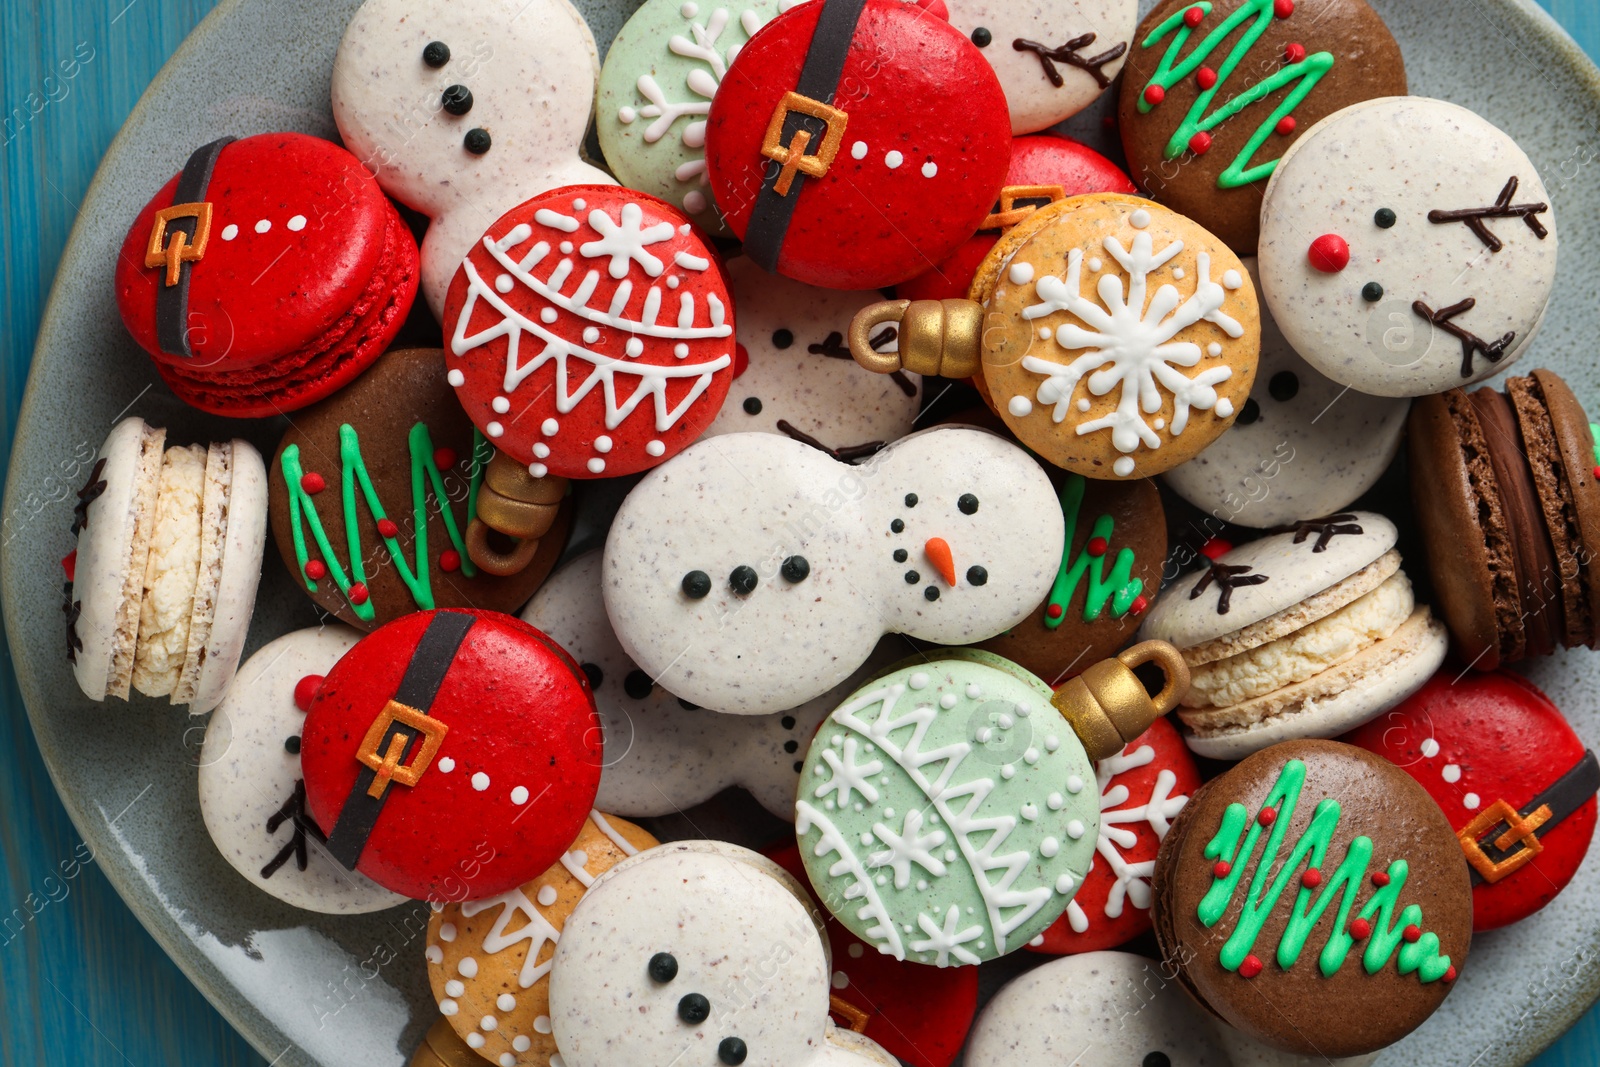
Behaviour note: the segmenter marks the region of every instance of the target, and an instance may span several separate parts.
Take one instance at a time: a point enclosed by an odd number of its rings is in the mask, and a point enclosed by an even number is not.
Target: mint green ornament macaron
[[[935,660],[907,663],[858,690],[825,720],[808,750],[796,804],[797,835],[807,872],[824,905],[856,936],[895,958],[943,967],[976,964],[1015,951],[1037,937],[1065,910],[1093,859],[1097,840],[1099,797],[1093,765],[1046,683],[999,656],[972,650],[950,650]]]
[[[624,186],[668,200],[710,231],[723,231],[707,182],[704,149],[707,117],[717,88],[741,48],[767,22],[805,0],[735,0],[731,4],[687,0],[645,0],[612,43],[602,70],[597,101],[597,130],[604,159]]]

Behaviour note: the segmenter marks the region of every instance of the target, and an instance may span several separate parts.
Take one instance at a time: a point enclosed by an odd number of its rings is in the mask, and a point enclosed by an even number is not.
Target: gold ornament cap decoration
[[[1154,721],[1174,709],[1189,688],[1189,670],[1177,649],[1164,641],[1146,641],[1127,650],[1116,658],[1100,661],[1056,690],[1052,703],[1072,727],[1090,759],[1097,761],[1113,756],[1146,730]],[[1152,698],[1133,669],[1146,663],[1158,663],[1166,677],[1164,687]]]
[[[475,518],[468,528],[466,543],[471,561],[487,573],[502,577],[518,573],[531,564],[540,541],[550,530],[569,488],[568,479],[552,475],[536,478],[522,465],[503,453],[497,452],[489,462],[477,500]],[[489,537],[491,530],[517,542],[509,550],[501,551],[491,544]]]

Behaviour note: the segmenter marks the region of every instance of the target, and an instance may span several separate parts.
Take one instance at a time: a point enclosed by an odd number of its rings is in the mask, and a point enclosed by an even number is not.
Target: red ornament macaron
[[[1138,192],[1129,178],[1116,164],[1088,146],[1059,135],[1039,134],[1020,137],[1013,141],[1010,164],[1003,189],[977,234],[966,240],[955,253],[934,268],[896,287],[896,297],[913,300],[967,299],[976,271],[1000,236],[1041,207],[1068,197],[1100,192],[1131,194]]]
[[[460,266],[446,296],[444,318],[449,381],[469,416],[494,447],[527,466],[532,475],[583,479],[624,476],[652,468],[691,444],[714,421],[733,379],[736,346],[732,297],[718,255],[682,213],[655,197],[612,186],[567,186],[525,201],[491,225]]]
[[[750,258],[767,270],[827,289],[872,289],[903,282],[950,256],[981,226],[1005,183],[1011,143],[1010,111],[1000,83],[980,50],[934,9],[896,0],[825,0],[798,6],[777,17],[741,50],[711,103],[706,134],[708,174],[716,202]]]
[[[241,139],[223,138],[195,150],[180,173],[159,190],[132,223],[116,263],[115,290],[119,311],[130,334],[152,357],[162,378],[181,400],[208,413],[241,418],[273,416],[305,406],[348,384],[385,350],[406,319],[419,285],[418,249],[406,224],[357,157],[331,142],[298,133],[268,133]]]
[[[367,636],[332,667],[317,690],[301,732],[301,758],[309,813],[327,837],[327,849],[335,859],[396,893],[440,903],[491,897],[523,884],[559,860],[581,829],[597,793],[602,761],[601,730],[587,679],[576,663],[548,637],[516,619],[492,612],[444,610],[409,614]]]
[[[1596,822],[1596,793],[1600,788],[1600,766],[1550,699],[1524,677],[1502,670],[1492,672],[1440,673],[1396,708],[1346,736],[1344,740],[1386,758],[1410,774],[1439,805],[1457,833],[1472,873],[1474,929],[1481,932],[1515,923],[1549,904],[1573,878],[1590,845]]]
[[[909,1067],[949,1067],[962,1047],[977,1011],[978,967],[935,968],[899,960],[856,938],[819,903],[834,966],[829,1012],[836,1026],[868,1037]],[[767,855],[805,887],[814,901],[817,896],[806,875],[798,846],[792,843],[766,850]]]

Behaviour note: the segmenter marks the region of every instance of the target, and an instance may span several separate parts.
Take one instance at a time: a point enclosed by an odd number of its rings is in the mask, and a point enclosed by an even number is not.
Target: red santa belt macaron
[[[1579,762],[1533,799],[1518,809],[1503,799],[1497,799],[1483,808],[1474,819],[1457,832],[1470,868],[1473,883],[1497,883],[1533,860],[1543,849],[1540,838],[1595,797],[1600,790],[1600,764],[1592,750],[1586,750]]]

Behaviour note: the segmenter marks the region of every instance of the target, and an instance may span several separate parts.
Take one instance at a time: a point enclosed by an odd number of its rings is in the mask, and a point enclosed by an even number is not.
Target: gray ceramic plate
[[[94,706],[80,696],[64,659],[58,560],[70,549],[71,499],[108,428],[126,410],[168,427],[180,441],[239,432],[180,405],[158,383],[149,362],[118,327],[109,274],[126,227],[152,190],[180,168],[190,148],[221,135],[292,129],[333,136],[328,102],[331,62],[344,25],[360,0],[227,0],[199,26],[156,79],[108,152],[73,231],[43,323],[19,425],[6,499],[7,534],[0,558],[6,617],[21,687],[41,751],[70,815],[128,905],[207,997],[274,1064],[391,1065],[403,1063],[432,1018],[421,953],[427,908],[416,904],[356,920],[309,916],[279,904],[240,879],[211,846],[197,809],[195,767],[204,726],[155,701]],[[1405,49],[1414,92],[1459,100],[1513,133],[1536,162],[1556,202],[1563,235],[1562,280],[1542,335],[1520,367],[1553,366],[1592,406],[1600,403],[1600,369],[1590,355],[1600,331],[1600,257],[1584,254],[1600,236],[1600,193],[1588,168],[1600,152],[1600,73],[1546,14],[1525,0],[1374,0]],[[1460,985],[1439,1013],[1381,1062],[1425,1066],[1523,1064],[1574,1021],[1600,995],[1600,880],[1595,850],[1568,891],[1542,913],[1509,930],[1478,939]],[[1600,658],[1580,653],[1554,656],[1531,671],[1590,742],[1600,744]],[[306,603],[269,559],[251,647],[313,620]],[[629,0],[580,0],[599,42],[609,42],[633,5]],[[263,451],[276,444],[278,425],[251,426]],[[1007,961],[985,978],[987,987],[1030,960]],[[715,810],[696,814],[697,827],[717,832]],[[1099,120],[1086,115],[1071,126],[1098,136]]]

